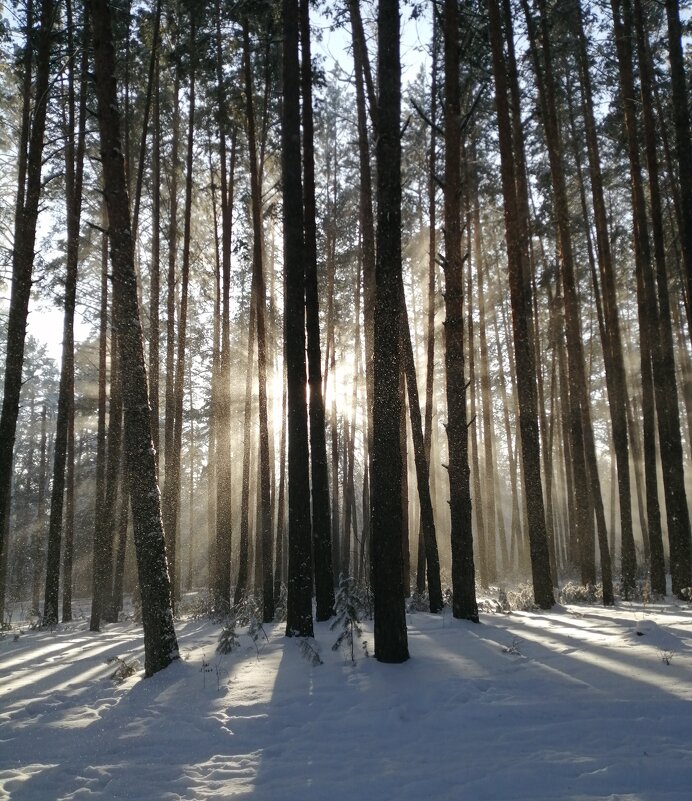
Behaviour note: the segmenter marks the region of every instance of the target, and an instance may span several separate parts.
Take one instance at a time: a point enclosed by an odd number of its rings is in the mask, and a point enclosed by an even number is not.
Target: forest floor
[[[254,642],[246,629],[238,629],[239,646],[227,656],[214,652],[221,627],[201,618],[177,622],[181,659],[151,679],[143,679],[141,628],[130,622],[108,625],[101,634],[90,633],[85,619],[47,631],[16,629],[0,641],[0,799],[15,801],[202,801],[213,798],[264,801],[583,801],[689,801],[692,797],[692,608],[669,600],[659,604],[620,603],[614,608],[568,605],[546,612],[483,613],[480,625],[454,620],[449,614],[408,613],[407,620],[411,660],[401,665],[380,664],[357,643],[354,663],[346,649],[331,650],[337,635],[326,623],[316,625],[315,642],[323,664],[312,665],[305,659],[299,641],[283,637],[284,625],[269,625]],[[137,670],[122,682],[111,677],[121,662],[106,661],[115,656]],[[373,651],[371,622],[363,624],[368,653]]]

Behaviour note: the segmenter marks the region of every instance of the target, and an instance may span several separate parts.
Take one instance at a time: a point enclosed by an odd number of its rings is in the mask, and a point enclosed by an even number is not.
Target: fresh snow
[[[214,653],[220,627],[205,620],[186,620],[176,623],[182,659],[148,680],[141,670],[119,684],[110,677],[116,666],[108,657],[143,661],[141,628],[132,623],[109,624],[101,634],[90,633],[85,620],[46,631],[10,632],[0,643],[0,801],[204,801],[211,798],[269,801],[690,801],[692,794],[692,609],[669,601],[663,604],[620,604],[614,609],[572,605],[544,612],[481,615],[481,626],[454,620],[450,614],[407,613],[411,660],[401,665],[381,665],[358,646],[354,665],[345,651],[330,650],[337,635],[326,623],[316,625],[316,643],[324,664],[311,666],[301,654],[300,642],[283,636],[283,625],[270,625],[255,645],[244,628],[239,630],[240,648],[226,656]],[[364,622],[364,635],[372,655],[372,623]]]

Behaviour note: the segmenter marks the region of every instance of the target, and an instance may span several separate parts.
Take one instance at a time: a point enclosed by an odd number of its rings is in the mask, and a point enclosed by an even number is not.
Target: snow
[[[420,612],[407,614],[411,660],[401,665],[381,665],[358,648],[354,665],[345,650],[330,650],[338,634],[326,623],[316,624],[316,641],[324,664],[312,667],[301,654],[300,641],[283,637],[283,625],[266,626],[267,637],[253,643],[244,628],[238,631],[241,647],[224,657],[214,653],[220,626],[205,620],[184,620],[176,623],[182,659],[148,680],[141,669],[119,684],[110,677],[116,666],[108,657],[143,661],[141,628],[132,623],[109,624],[101,634],[89,633],[86,619],[48,631],[28,631],[0,640],[0,801],[47,801],[251,799],[255,801],[391,801],[689,801],[692,797],[692,609],[670,601],[659,604],[620,604],[614,609],[572,605],[541,613],[481,614],[481,626]],[[373,652],[371,620],[364,623],[368,652]]]

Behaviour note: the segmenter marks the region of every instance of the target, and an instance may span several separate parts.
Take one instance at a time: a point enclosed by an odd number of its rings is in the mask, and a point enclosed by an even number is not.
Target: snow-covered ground
[[[656,605],[621,604],[615,609],[581,606],[558,607],[549,613],[482,614],[482,625],[454,621],[450,615],[408,614],[410,661],[401,665],[381,665],[358,648],[355,665],[344,651],[331,651],[336,635],[326,623],[315,626],[323,665],[311,666],[301,653],[300,642],[283,637],[283,626],[267,626],[268,642],[258,642],[259,653],[246,631],[239,630],[240,647],[228,656],[215,655],[219,626],[200,619],[177,623],[182,659],[149,680],[140,671],[119,684],[110,677],[115,667],[108,657],[142,658],[141,630],[132,623],[111,624],[100,634],[89,633],[85,620],[52,631],[29,631],[0,640],[0,800],[45,801],[255,799],[259,801],[574,801],[690,801],[692,797],[692,609],[670,602]],[[366,623],[364,633],[372,654],[372,627]]]

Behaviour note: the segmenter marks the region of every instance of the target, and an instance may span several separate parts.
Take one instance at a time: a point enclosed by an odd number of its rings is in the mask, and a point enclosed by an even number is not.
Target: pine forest
[[[22,659],[41,678],[40,655],[53,638],[83,633],[93,649],[124,631],[142,663],[112,653],[121,670],[152,682],[197,660],[206,686],[233,687],[230,664],[218,662],[248,634],[258,669],[298,641],[303,674],[324,669],[319,640],[329,641],[351,667],[367,663],[381,703],[391,688],[378,664],[408,662],[414,696],[451,652],[461,660],[497,636],[504,662],[526,658],[532,637],[557,637],[551,626],[585,634],[580,626],[631,626],[657,646],[651,663],[668,677],[678,705],[692,701],[692,536],[688,497],[692,490],[692,17],[685,0],[17,0],[0,4],[0,392],[0,688]],[[635,784],[558,788],[565,774],[558,769],[554,796],[547,776],[521,794],[510,778],[464,796],[453,774],[428,793],[433,799],[687,799],[683,785]],[[309,798],[394,797],[394,784],[334,794],[326,769],[314,788],[257,782],[255,793],[228,779],[175,797]],[[59,798],[31,767],[4,764],[0,749],[0,799]],[[151,778],[151,789],[99,789],[96,798],[169,798]],[[401,712],[404,721],[447,703],[448,688]],[[443,660],[421,668],[421,640]],[[207,651],[189,633],[203,620]],[[405,779],[399,801],[421,797]],[[3,665],[32,636],[36,644]],[[25,686],[8,683],[9,700]]]

